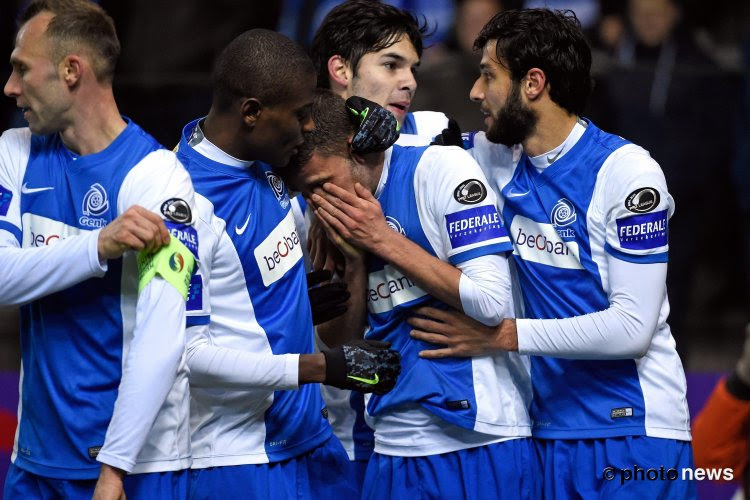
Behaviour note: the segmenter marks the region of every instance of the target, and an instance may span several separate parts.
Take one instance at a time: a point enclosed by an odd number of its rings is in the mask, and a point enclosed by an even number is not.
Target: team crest
[[[272,172],[266,171],[266,176],[275,196],[279,202],[282,208],[286,209],[290,203],[288,195],[285,189],[284,184],[281,178],[277,175]]]
[[[99,217],[105,214],[109,208],[109,204],[107,192],[102,185],[98,183],[94,183],[84,196],[82,204],[82,210],[83,216],[79,218],[79,223],[82,225],[96,228],[103,227],[107,224],[107,220]]]
[[[405,231],[401,225],[398,220],[390,216],[386,216],[386,222],[389,227],[395,231],[403,235],[407,235]]]

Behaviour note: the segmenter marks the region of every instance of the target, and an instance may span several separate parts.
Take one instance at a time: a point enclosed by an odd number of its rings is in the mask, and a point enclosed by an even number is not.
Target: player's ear
[[[262,113],[263,108],[261,102],[255,98],[244,98],[240,104],[240,110],[243,122],[247,127],[253,128]]]
[[[347,140],[347,145],[350,157],[358,164],[363,165],[366,163],[365,156],[359,153],[355,152],[352,146],[354,135],[350,134]]]
[[[63,58],[63,59],[59,64],[59,70],[62,77],[68,87],[73,87],[81,78],[83,71],[83,67],[84,63],[79,56],[71,54]]]
[[[534,100],[541,96],[547,84],[546,75],[543,70],[536,68],[530,68],[525,77],[521,82],[521,91],[530,100]]]
[[[330,82],[347,88],[353,76],[353,72],[349,63],[340,55],[334,55],[329,58],[328,63],[328,70]]]

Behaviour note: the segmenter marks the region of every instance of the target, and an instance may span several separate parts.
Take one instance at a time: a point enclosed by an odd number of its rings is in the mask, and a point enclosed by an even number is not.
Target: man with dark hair
[[[311,49],[312,58],[316,68],[319,88],[328,88],[344,99],[356,95],[371,100],[393,113],[401,127],[400,143],[426,144],[448,126],[448,119],[443,113],[424,111],[412,113],[409,109],[417,88],[416,75],[423,49],[422,37],[428,28],[409,12],[379,1],[349,0],[333,8],[326,16],[315,35]],[[366,466],[373,449],[373,432],[364,421],[364,397],[360,394],[324,387],[322,391],[329,410],[331,424],[354,464],[355,477],[351,478],[354,485],[361,485]],[[330,264],[332,251],[326,251],[325,238],[310,216],[305,220],[303,213],[306,208],[303,198],[297,197],[292,200],[295,216],[303,237],[307,239],[307,228],[310,223],[310,238],[315,259],[313,265]],[[348,264],[342,272],[352,272],[352,267],[364,264],[358,261],[356,254],[343,255]],[[327,339],[326,332],[319,331]]]
[[[494,357],[434,361],[420,359],[417,354],[428,345],[409,338],[406,320],[417,306],[454,307],[487,324],[495,324],[512,309],[509,272],[505,252],[511,244],[495,207],[495,197],[477,164],[461,148],[432,146],[361,150],[343,99],[323,90],[313,104],[314,129],[284,172],[292,186],[305,194],[312,209],[325,226],[330,240],[336,242],[345,254],[353,251],[352,246],[368,253],[365,287],[350,283],[349,288],[360,304],[350,303],[350,311],[367,310],[369,326],[365,338],[390,342],[401,353],[404,371],[392,392],[369,397],[366,417],[375,430],[375,445],[363,485],[362,498],[483,498],[487,497],[538,498],[538,477],[527,472],[535,469],[536,456],[528,437],[530,430],[527,409],[530,398],[526,359],[510,352]],[[365,103],[366,119],[376,113],[374,102]],[[396,125],[392,115],[381,109],[382,113]],[[348,230],[354,220],[358,230]],[[349,335],[362,332],[362,325]]]
[[[400,124],[402,134],[417,134],[431,138],[440,133],[447,125],[447,118],[442,113],[428,112],[409,113],[409,108],[417,87],[415,76],[423,50],[422,36],[426,30],[426,26],[420,26],[418,20],[410,13],[379,1],[349,0],[331,10],[323,21],[314,38],[311,53],[316,68],[319,88],[329,88],[344,99],[356,95],[375,102],[392,112]]]
[[[194,192],[188,175],[177,159],[136,125],[120,115],[112,93],[112,73],[120,48],[112,21],[98,5],[84,0],[32,1],[22,20],[11,57],[12,73],[3,91],[22,109],[30,127],[7,130],[0,138],[0,271],[4,278],[0,299],[1,305],[21,305],[22,378],[18,427],[10,469],[5,484],[5,498],[122,498],[153,498],[157,491],[180,497],[186,491],[190,458],[188,423],[189,400],[185,347],[185,300],[198,242],[190,239]]]
[[[668,221],[675,208],[659,165],[641,147],[602,131],[580,115],[592,86],[589,74],[592,55],[573,13],[542,10],[507,11],[494,17],[483,29],[475,46],[483,51],[479,76],[470,94],[486,116],[487,132],[468,136],[469,146],[498,194],[502,215],[510,230],[525,319],[505,319],[496,327],[486,327],[457,312],[426,309],[415,311],[425,318],[412,318],[413,337],[446,346],[420,355],[432,358],[517,352],[531,356],[533,434],[544,465],[545,496],[552,498],[584,497],[589,498],[618,497],[694,498],[696,488],[683,471],[692,466],[685,376],[666,318],[669,311],[666,289]]]
[[[399,368],[398,355],[379,342],[350,344],[320,353],[313,353],[313,324],[300,242],[285,184],[270,168],[284,166],[303,141],[303,133],[312,130],[310,112],[315,84],[313,66],[301,47],[277,32],[255,29],[237,36],[218,57],[213,75],[214,101],[206,117],[186,124],[176,153],[188,170],[197,189],[197,238],[201,242],[200,271],[193,279],[188,307],[188,360],[192,396],[191,419],[193,466],[190,487],[190,498],[228,497],[241,492],[254,498],[323,498],[354,493],[337,479],[350,475],[346,451],[332,434],[317,382],[368,392],[387,392],[395,383]]]

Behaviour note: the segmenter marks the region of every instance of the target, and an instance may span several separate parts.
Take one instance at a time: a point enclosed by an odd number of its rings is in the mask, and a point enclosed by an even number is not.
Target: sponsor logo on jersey
[[[28,186],[28,185],[25,181],[21,189],[21,193],[24,194],[30,194],[39,193],[55,189],[51,186],[47,187],[39,187],[33,188]]]
[[[23,230],[22,247],[26,248],[31,247],[41,247],[55,244],[65,238],[83,233],[84,230],[64,224],[64,223],[47,218],[29,213],[25,213],[22,217],[22,226]]]
[[[0,186],[0,216],[6,216],[10,206],[12,198],[12,192],[1,185]]]
[[[108,221],[97,217],[106,213],[109,208],[109,204],[106,191],[100,183],[95,183],[90,188],[85,195],[82,204],[82,210],[83,216],[79,218],[79,223],[82,225],[95,228],[104,227]]]
[[[624,249],[639,250],[645,250],[659,248],[667,245],[668,239],[667,209],[657,212],[649,213],[622,218],[616,220],[618,237],[621,245]]]
[[[561,198],[554,206],[550,214],[550,219],[554,227],[557,228],[567,226],[576,221],[577,217],[573,204],[565,198]]]
[[[517,215],[513,220],[511,226],[511,235],[514,245],[514,253],[524,260],[566,269],[583,269],[580,261],[578,244],[574,241],[563,241],[555,227],[551,224],[537,222],[522,216]]]
[[[398,220],[391,216],[387,216],[385,217],[387,225],[393,230],[403,235],[406,235],[406,232]]]
[[[399,305],[404,304],[427,295],[425,291],[420,288],[402,273],[387,264],[382,270],[370,273],[368,277],[367,305],[370,312],[374,314],[378,314],[390,311]]]
[[[494,205],[487,205],[476,207],[445,215],[446,227],[451,245],[453,249],[497,238],[507,237],[507,233],[501,222],[499,214]]]
[[[277,175],[272,172],[266,171],[266,176],[275,196],[279,202],[282,208],[286,209],[290,203],[289,198],[283,183],[282,179]]]
[[[163,203],[160,208],[161,213],[169,220],[178,223],[188,223],[192,221],[192,213],[189,205],[185,200],[178,198],[171,198]]]
[[[658,190],[650,187],[646,187],[642,188],[639,188],[628,195],[625,201],[625,206],[627,210],[636,213],[645,213],[650,211],[657,207],[660,201],[660,196]]]
[[[456,187],[454,191],[454,198],[461,204],[471,205],[479,203],[485,199],[487,195],[487,190],[483,183],[477,179],[470,179],[463,182]]]
[[[254,251],[255,258],[263,279],[264,286],[268,286],[278,280],[303,257],[301,245],[291,210],[287,215]]]
[[[186,311],[201,311],[203,308],[203,286],[201,274],[195,272],[192,277],[189,286],[186,305]]]
[[[195,228],[186,224],[178,224],[168,221],[164,221],[167,229],[172,237],[175,237],[187,247],[193,254],[196,259],[199,259],[198,248],[199,250],[198,234]]]

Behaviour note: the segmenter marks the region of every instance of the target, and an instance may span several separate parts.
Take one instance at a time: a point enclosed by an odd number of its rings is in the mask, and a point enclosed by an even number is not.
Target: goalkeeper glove
[[[401,356],[397,351],[389,349],[391,343],[375,340],[356,340],[347,343],[337,348],[323,351],[326,361],[326,376],[324,384],[344,389],[349,389],[367,393],[371,392],[380,395],[387,393],[394,387],[401,370],[400,360]]]

